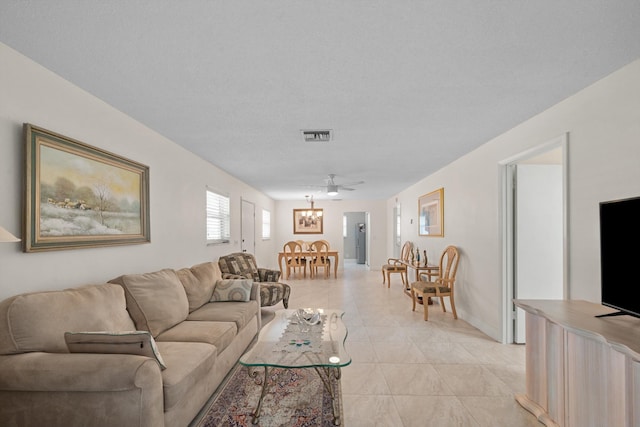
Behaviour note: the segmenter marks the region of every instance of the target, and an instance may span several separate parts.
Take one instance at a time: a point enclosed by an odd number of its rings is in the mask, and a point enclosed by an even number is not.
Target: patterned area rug
[[[315,369],[285,369],[273,368],[269,370],[268,391],[263,400],[259,424],[263,427],[287,426],[314,427],[326,427],[333,426],[333,415],[331,399]],[[252,426],[252,413],[255,409],[259,399],[262,387],[249,377],[247,367],[237,364],[213,397],[199,422],[193,425],[200,427]],[[342,426],[342,408],[340,384],[338,380],[335,392]],[[260,369],[257,378],[264,379],[264,370]]]

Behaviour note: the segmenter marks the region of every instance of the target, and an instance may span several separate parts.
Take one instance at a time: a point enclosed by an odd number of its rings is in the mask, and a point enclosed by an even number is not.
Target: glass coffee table
[[[274,319],[262,328],[254,345],[239,359],[239,363],[248,367],[249,374],[262,388],[259,400],[253,415],[253,424],[258,424],[263,400],[267,392],[268,375],[271,368],[312,368],[317,372],[332,400],[332,407],[335,425],[341,425],[340,414],[337,407],[335,388],[341,376],[341,368],[351,364],[351,359],[344,346],[348,331],[342,320],[344,312],[340,310],[326,309],[306,310],[306,315],[315,314],[309,323],[298,315],[298,309],[277,310]],[[258,378],[261,368],[264,372],[264,378]]]

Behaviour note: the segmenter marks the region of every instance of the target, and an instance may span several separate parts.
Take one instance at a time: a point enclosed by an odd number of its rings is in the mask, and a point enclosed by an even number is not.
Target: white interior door
[[[563,267],[563,188],[562,165],[540,165],[518,164],[516,168],[515,200],[514,218],[515,226],[514,249],[514,297],[518,299],[563,299]],[[517,343],[525,343],[525,312],[517,307],[515,317],[514,340]]]
[[[241,207],[241,251],[255,254],[255,206],[254,204],[243,199]]]

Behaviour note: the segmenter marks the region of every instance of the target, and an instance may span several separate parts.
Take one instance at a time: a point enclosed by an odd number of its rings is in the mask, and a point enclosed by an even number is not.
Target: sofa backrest
[[[218,261],[219,266],[222,273],[237,275],[256,281],[260,281],[260,278],[255,258],[252,254],[240,252],[241,253],[234,253],[220,257]]]
[[[36,292],[14,296],[0,302],[0,354],[11,354],[40,351],[56,353],[69,353],[64,337],[65,332],[101,331],[128,331],[135,330],[134,323],[128,313],[123,288],[114,284],[99,284],[58,291]]]
[[[177,275],[185,290],[188,301],[190,313],[211,301],[214,289],[218,280],[222,280],[222,275],[218,263],[212,262],[207,262],[195,265],[190,268],[183,268],[176,271]]]
[[[171,269],[165,269],[149,273],[124,275],[109,281],[120,285],[124,288],[128,311],[138,330],[145,330],[150,332],[154,338],[165,331],[186,319],[189,313],[189,304],[185,290],[175,271]]]

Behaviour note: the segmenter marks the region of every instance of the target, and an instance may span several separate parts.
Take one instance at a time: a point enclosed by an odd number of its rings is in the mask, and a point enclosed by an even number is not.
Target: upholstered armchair
[[[282,301],[285,308],[288,308],[288,302],[290,294],[290,285],[279,282],[280,275],[280,271],[263,268],[258,268],[254,255],[249,253],[241,252],[222,256],[218,260],[223,279],[248,278],[260,283],[260,288],[261,306],[272,306]]]

